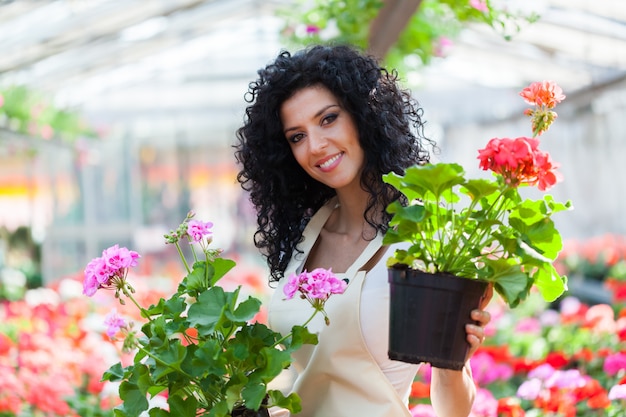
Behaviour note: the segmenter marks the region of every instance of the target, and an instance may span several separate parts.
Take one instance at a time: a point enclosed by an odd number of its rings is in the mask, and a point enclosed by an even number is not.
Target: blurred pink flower
[[[110,338],[114,338],[118,331],[119,332],[121,328],[126,327],[127,325],[126,321],[118,314],[115,308],[105,316],[104,323],[107,327],[106,333]]]
[[[609,400],[626,400],[626,384],[621,384],[619,385],[613,386],[610,390],[608,396]]]
[[[516,395],[522,399],[529,400],[535,400],[539,395],[541,391],[542,387],[542,381],[537,378],[533,378],[523,382],[518,388]]]
[[[488,12],[489,8],[486,2],[486,0],[470,0],[469,2],[470,6],[479,11],[484,12]]]
[[[490,391],[486,389],[482,388],[478,388],[476,393],[476,397],[471,410],[469,417],[498,417],[498,402]]]
[[[486,385],[496,381],[508,381],[513,375],[513,370],[509,365],[496,363],[492,356],[487,353],[479,351],[472,358],[470,362],[473,376],[476,383],[480,386]]]
[[[604,372],[610,376],[617,374],[621,370],[626,369],[626,354],[619,352],[617,353],[608,355],[605,359],[603,366]]]
[[[551,365],[546,363],[538,366],[530,371],[528,374],[528,378],[537,378],[541,380],[545,380],[549,378],[554,374],[555,370]]]
[[[48,140],[52,139],[54,135],[54,131],[52,127],[50,125],[46,124],[47,125],[43,125],[40,129],[40,134],[43,139]]]
[[[515,327],[515,331],[521,333],[531,334],[538,335],[541,333],[542,326],[538,319],[531,317],[522,317],[517,323]]]
[[[410,409],[411,415],[413,417],[437,417],[431,405],[425,404],[419,404]]]
[[[306,28],[306,33],[310,35],[314,34],[318,34],[320,32],[320,28],[318,26],[314,25],[307,25]]]
[[[433,54],[438,57],[442,57],[446,56],[449,50],[453,45],[453,41],[449,38],[444,36],[440,36],[437,40],[435,45],[434,48]]]

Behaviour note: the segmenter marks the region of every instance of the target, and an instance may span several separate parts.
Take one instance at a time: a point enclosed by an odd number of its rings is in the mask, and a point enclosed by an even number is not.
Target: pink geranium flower
[[[210,228],[214,226],[212,222],[205,222],[197,220],[189,220],[187,227],[187,233],[193,242],[199,242],[206,236],[212,235],[211,234]]]
[[[288,300],[293,298],[296,293],[300,293],[301,298],[306,299],[313,307],[315,312],[322,312],[326,323],[329,324],[329,320],[324,310],[324,304],[332,294],[342,294],[347,287],[347,283],[334,275],[331,269],[317,268],[310,272],[304,271],[299,274],[291,274],[288,279],[283,288],[283,292]]]
[[[139,256],[137,252],[131,251],[124,247],[120,247],[117,244],[104,250],[102,254],[102,258],[110,269],[112,271],[133,267],[137,265],[137,260]]]
[[[533,82],[522,90],[519,94],[528,104],[535,105],[541,107],[553,108],[566,97],[563,93],[562,88],[552,81],[542,81],[540,82]]]
[[[105,316],[104,323],[107,327],[106,333],[111,339],[123,328],[127,326],[126,321],[118,314],[116,309],[114,309]]]
[[[298,291],[306,298],[325,300],[332,294],[341,294],[345,291],[347,284],[342,280],[338,278],[333,274],[331,269],[317,268],[310,272],[304,271],[300,275],[293,274],[289,277],[287,282],[284,287],[283,291],[287,299],[291,299]]]
[[[114,288],[118,291],[122,290],[126,282],[125,280],[128,269],[137,265],[137,261],[140,256],[137,252],[129,250],[116,244],[106,249],[102,253],[102,257],[92,259],[88,264],[84,270],[83,293],[88,296],[93,296],[99,288]]]

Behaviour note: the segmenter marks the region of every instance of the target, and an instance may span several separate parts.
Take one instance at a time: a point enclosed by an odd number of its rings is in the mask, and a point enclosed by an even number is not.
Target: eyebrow
[[[330,104],[328,105],[323,107],[317,112],[313,115],[313,118],[317,118],[330,108],[335,107],[341,107],[337,104]],[[286,129],[284,129],[283,133],[285,134],[290,131],[295,130],[297,130],[297,126],[293,127],[290,127]]]

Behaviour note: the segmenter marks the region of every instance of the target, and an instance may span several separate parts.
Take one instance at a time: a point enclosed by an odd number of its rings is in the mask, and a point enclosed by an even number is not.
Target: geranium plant
[[[167,397],[167,409],[150,408],[150,417],[175,416],[179,417],[249,415],[246,410],[259,410],[275,405],[297,413],[301,409],[299,397],[295,393],[285,396],[278,390],[268,388],[268,384],[290,365],[292,352],[305,344],[317,344],[317,336],[307,331],[306,324],[294,327],[289,335],[281,335],[253,319],[259,311],[262,301],[251,296],[244,300],[239,300],[241,285],[233,291],[226,291],[216,283],[236,265],[234,261],[221,257],[221,250],[210,248],[212,224],[194,219],[191,212],[179,227],[165,236],[166,243],[175,245],[187,272],[172,296],[146,308],[140,305],[133,296],[134,290],[128,279],[128,271],[140,260],[138,253],[116,245],[104,250],[101,257],[93,259],[85,268],[84,293],[90,297],[100,289],[112,289],[122,305],[127,299],[134,303],[147,321],[138,332],[114,311],[105,318],[108,335],[124,333],[124,348],[135,352],[133,363],[125,367],[119,362],[104,373],[103,380],[121,382],[119,392],[122,404],[115,409],[115,416],[138,416],[149,409],[149,399],[160,394]],[[316,270],[289,277],[289,292],[284,293],[287,299],[298,293],[310,301],[313,308],[311,319],[320,311],[325,317],[324,304],[330,295],[342,293],[346,286],[328,270]],[[189,266],[181,246],[182,242],[190,242],[193,263]],[[201,248],[201,255],[196,254],[196,247]]]
[[[397,250],[387,263],[389,267],[403,265],[432,273],[449,273],[460,277],[483,280],[493,283],[494,288],[509,306],[516,307],[535,286],[547,302],[555,300],[566,290],[567,278],[559,274],[553,264],[562,246],[562,240],[551,215],[571,208],[571,202],[559,203],[549,193],[537,200],[522,197],[519,189],[524,186],[535,186],[544,192],[562,179],[549,154],[540,150],[538,137],[548,129],[557,116],[553,108],[565,98],[560,87],[552,82],[544,81],[532,83],[520,92],[525,101],[535,106],[524,113],[532,119],[532,137],[504,138],[492,138],[485,148],[477,151],[481,169],[493,171],[493,179],[467,179],[464,169],[457,163],[438,163],[412,166],[402,175],[391,173],[384,176],[384,181],[399,189],[409,201],[408,206],[396,201],[387,208],[393,215],[389,229],[384,238],[384,244],[403,242],[411,243],[407,249]]]

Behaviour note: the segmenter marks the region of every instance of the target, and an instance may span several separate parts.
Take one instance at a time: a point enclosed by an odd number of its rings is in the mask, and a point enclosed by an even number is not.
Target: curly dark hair
[[[238,142],[234,147],[236,160],[242,167],[236,178],[243,188],[250,193],[250,199],[257,211],[258,228],[254,236],[254,243],[266,258],[270,269],[270,282],[281,278],[302,236],[304,228],[313,213],[335,195],[335,190],[313,179],[299,166],[284,135],[279,113],[281,105],[298,91],[309,86],[322,85],[334,94],[356,123],[360,142],[365,154],[365,164],[362,172],[361,185],[371,195],[363,218],[383,234],[387,230],[390,216],[383,208],[396,199],[404,198],[396,189],[382,181],[382,175],[393,171],[401,175],[409,165],[428,163],[429,154],[424,144],[435,145],[423,135],[422,110],[407,91],[398,86],[396,72],[388,72],[375,58],[347,45],[322,46],[315,45],[294,53],[282,51],[273,62],[258,71],[258,79],[250,83],[245,98],[250,105],[246,108],[244,123],[236,132]]]

